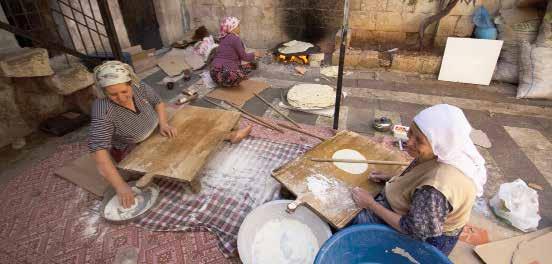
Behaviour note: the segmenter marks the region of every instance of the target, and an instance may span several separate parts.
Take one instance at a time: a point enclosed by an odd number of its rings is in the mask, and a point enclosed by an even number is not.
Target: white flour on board
[[[356,206],[351,196],[350,188],[343,183],[335,179],[330,179],[320,174],[316,174],[308,177],[306,179],[308,191],[312,192],[315,198],[319,200],[326,208],[331,209],[339,210],[348,209],[355,209]]]
[[[320,246],[315,236],[309,227],[297,220],[289,218],[278,218],[265,223],[256,234],[254,240],[252,248],[252,256],[253,264],[312,264]]]

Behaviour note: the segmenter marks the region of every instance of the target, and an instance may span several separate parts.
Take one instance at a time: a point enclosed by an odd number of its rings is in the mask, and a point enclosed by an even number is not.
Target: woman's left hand
[[[161,135],[169,138],[173,138],[177,136],[177,129],[167,124],[160,124],[160,133]]]
[[[359,187],[355,187],[352,191],[352,197],[355,202],[359,207],[364,208],[370,208],[370,206],[376,202],[372,194]]]

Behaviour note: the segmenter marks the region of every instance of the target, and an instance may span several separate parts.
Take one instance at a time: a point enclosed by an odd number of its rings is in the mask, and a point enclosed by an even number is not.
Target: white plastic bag
[[[210,89],[218,87],[217,86],[217,85],[212,79],[209,71],[205,71],[200,74],[201,77],[205,86]]]
[[[490,204],[495,214],[499,217],[509,222],[513,226],[524,232],[535,231],[541,218],[538,212],[539,207],[538,202],[538,195],[536,191],[527,186],[527,185],[522,179],[518,179],[512,182],[501,184],[498,193],[490,200]]]

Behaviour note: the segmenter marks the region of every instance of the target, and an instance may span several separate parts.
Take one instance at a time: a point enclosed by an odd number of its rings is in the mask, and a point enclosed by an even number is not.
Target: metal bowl
[[[129,218],[118,220],[112,219],[106,216],[105,209],[110,200],[116,196],[116,191],[112,188],[108,188],[104,194],[104,196],[100,210],[101,217],[109,222],[118,224],[122,224],[134,221],[142,217],[154,207],[156,206],[160,199],[160,192],[159,188],[156,184],[152,183],[141,191],[148,192],[151,194],[156,193],[155,195],[151,195],[147,197],[155,196],[155,200],[150,203],[146,202],[147,205],[134,214]],[[128,182],[128,183],[131,188],[135,186],[136,181]]]
[[[380,117],[382,118],[378,118],[373,121],[373,127],[376,131],[381,132],[386,132],[391,131],[392,127],[393,127],[393,123],[389,118],[385,117]]]

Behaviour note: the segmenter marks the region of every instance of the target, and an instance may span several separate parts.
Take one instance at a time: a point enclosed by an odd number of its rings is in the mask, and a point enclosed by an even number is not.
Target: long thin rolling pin
[[[266,124],[262,122],[260,122],[246,115],[242,115],[242,117],[249,120],[262,126],[264,126],[270,129],[274,129],[273,127]],[[205,97],[202,98],[205,100],[205,101],[214,105],[225,110],[229,110],[229,108],[215,102]]]
[[[306,131],[305,130],[293,127],[286,124],[280,123],[278,123],[278,125],[291,130],[307,135],[318,139],[322,141],[324,141],[327,139],[322,137]]]
[[[222,101],[229,105],[246,115],[247,115],[253,119],[254,119],[259,122],[263,123],[267,126],[268,126],[277,131],[281,133],[283,133],[285,132],[281,129],[263,120],[262,120],[256,116],[244,110],[238,106],[230,102],[224,101],[224,100]]]
[[[389,165],[396,165],[407,166],[411,164],[408,162],[389,161],[375,160],[364,160],[344,159],[330,159],[314,158],[310,158],[311,161],[320,162],[333,162],[354,163],[364,163],[368,164]]]
[[[255,93],[253,94],[268,106],[274,110],[283,117],[294,125],[299,128],[301,128],[301,126],[295,121],[286,115],[278,109],[273,105],[267,101],[262,97],[259,94]]]

